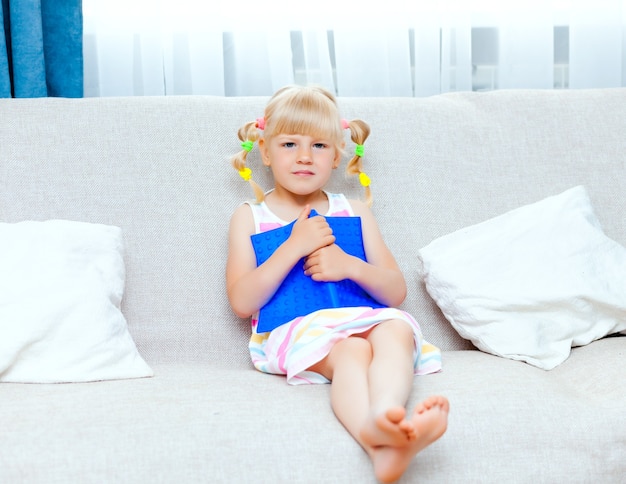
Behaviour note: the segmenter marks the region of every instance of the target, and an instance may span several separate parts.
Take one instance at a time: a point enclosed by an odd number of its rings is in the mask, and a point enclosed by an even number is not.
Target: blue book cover
[[[274,295],[260,310],[257,332],[267,332],[298,317],[306,315],[320,309],[363,306],[377,308],[385,307],[354,282],[348,279],[336,282],[319,282],[304,274],[304,259],[300,259],[291,270]],[[336,239],[335,243],[347,253],[366,261],[362,238],[361,217],[325,217]],[[251,236],[258,266],[265,262],[273,253],[290,235],[295,221],[288,225]],[[318,215],[313,210],[310,216]]]

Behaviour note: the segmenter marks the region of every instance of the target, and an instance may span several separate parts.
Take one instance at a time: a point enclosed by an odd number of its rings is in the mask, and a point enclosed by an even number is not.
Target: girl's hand
[[[306,258],[304,266],[304,273],[316,281],[335,282],[349,278],[349,271],[350,263],[356,258],[344,252],[336,243],[328,246],[318,249]]]
[[[299,215],[294,225],[290,236],[288,239],[289,244],[300,254],[300,258],[305,257],[321,248],[334,244],[335,238],[329,225],[324,217],[320,216],[309,217],[311,209],[308,204]]]

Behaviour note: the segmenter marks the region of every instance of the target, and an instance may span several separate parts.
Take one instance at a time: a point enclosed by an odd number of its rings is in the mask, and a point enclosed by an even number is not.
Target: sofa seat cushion
[[[217,370],[206,364],[159,364],[154,365],[155,378],[65,385],[3,385],[1,403],[3,415],[3,453],[12,466],[0,468],[1,482],[146,482],[158,476],[158,482],[310,482],[311,476],[324,475],[328,482],[345,482],[346,467],[352,482],[374,483],[368,458],[335,418],[329,404],[330,385],[291,387],[282,378],[247,369]],[[611,481],[622,469],[626,443],[622,440],[623,396],[626,392],[626,337],[613,337],[573,350],[569,360],[551,372],[474,350],[443,352],[444,370],[440,373],[416,378],[410,405],[431,394],[445,394],[451,401],[449,428],[443,438],[416,457],[405,478],[407,482],[433,480],[444,467],[449,482],[499,482],[516,475],[516,482],[561,482],[565,468],[580,482]],[[602,448],[602,459],[588,459],[589,451]]]

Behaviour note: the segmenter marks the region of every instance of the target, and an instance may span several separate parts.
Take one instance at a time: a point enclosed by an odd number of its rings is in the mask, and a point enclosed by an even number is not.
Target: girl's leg
[[[415,346],[412,329],[406,322],[399,320],[384,321],[377,326],[366,337],[371,346],[373,355],[368,374],[371,414],[361,433],[362,440],[373,449],[369,453],[373,463],[376,475],[382,482],[392,482],[401,477],[415,455],[440,437],[446,431],[449,404],[445,397],[435,396],[428,398],[416,406],[410,414],[406,415],[405,406],[411,391],[414,375],[413,358]],[[398,423],[397,416],[402,414],[403,420]],[[402,442],[398,441],[398,435],[405,438]]]
[[[314,365],[309,369],[323,375],[331,381],[331,405],[336,416],[352,436],[366,449],[367,445],[361,438],[360,432],[370,413],[369,396],[368,370],[372,359],[372,351],[370,343],[365,339],[358,337],[350,337],[335,344],[326,358]]]
[[[400,477],[416,453],[424,448],[442,435],[447,425],[448,401],[442,397],[431,397],[415,407],[410,416],[406,415],[405,405],[411,390],[413,378],[413,350],[414,346],[412,330],[405,322],[393,320],[381,323],[367,334],[348,338],[337,343],[324,359],[309,369],[321,373],[331,381],[331,405],[338,419],[372,459],[376,475],[382,482],[392,482]]]
[[[381,323],[372,329],[366,337],[372,348],[372,358],[368,371],[368,377],[370,404],[370,413],[367,424],[362,430],[362,437],[365,441],[375,445],[404,445],[415,436],[413,432],[413,426],[407,425],[405,405],[410,394],[413,383],[414,375],[413,355],[415,346],[412,329],[406,322],[399,320],[389,320]]]

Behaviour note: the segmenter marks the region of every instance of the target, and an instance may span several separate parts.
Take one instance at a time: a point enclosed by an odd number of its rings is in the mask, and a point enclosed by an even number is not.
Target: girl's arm
[[[309,256],[305,264],[305,273],[317,281],[336,281],[347,279],[354,281],[373,297],[381,303],[391,307],[397,307],[403,302],[406,296],[406,285],[404,277],[394,257],[386,245],[381,234],[374,216],[366,205],[360,201],[350,200],[355,215],[361,217],[364,249],[368,262],[347,254],[336,245],[324,247]]]
[[[300,214],[293,228],[290,236],[261,266],[257,267],[255,254],[250,237],[255,233],[253,216],[250,207],[245,204],[238,207],[231,218],[229,233],[229,248],[226,269],[227,294],[233,311],[240,317],[249,317],[261,308],[272,296],[293,267],[300,259],[320,248],[333,243],[335,239],[330,228],[324,218],[319,216],[308,218],[310,211],[308,205]]]

